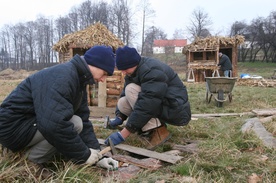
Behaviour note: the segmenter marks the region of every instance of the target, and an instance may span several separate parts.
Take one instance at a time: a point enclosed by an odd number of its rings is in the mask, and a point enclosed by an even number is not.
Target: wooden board
[[[195,118],[200,118],[215,117],[230,116],[241,116],[248,115],[253,116],[251,115],[255,116],[254,113],[250,112],[246,112],[242,113],[219,113],[203,114],[192,114],[192,117]]]
[[[159,160],[153,158],[137,159],[130,156],[124,155],[122,155],[117,154],[112,156],[113,159],[126,163],[127,163],[143,168],[155,170],[161,167],[162,167]]]
[[[115,146],[115,148],[126,151],[136,154],[143,155],[141,156],[149,157],[161,160],[162,161],[174,164],[181,160],[184,157],[178,156],[168,155],[164,154],[149,150],[141,148],[128,145],[123,144],[119,144]],[[100,144],[104,144],[105,139],[98,139],[98,140]]]

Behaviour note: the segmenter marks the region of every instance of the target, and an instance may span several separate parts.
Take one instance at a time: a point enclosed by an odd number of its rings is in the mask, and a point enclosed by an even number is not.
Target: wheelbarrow
[[[205,77],[206,83],[206,100],[209,104],[213,95],[214,95],[216,102],[217,100],[217,105],[218,107],[222,107],[223,106],[223,102],[227,100],[227,96],[229,100],[230,103],[232,100],[232,91],[234,86],[237,79],[236,77]],[[225,96],[226,94],[226,98]]]

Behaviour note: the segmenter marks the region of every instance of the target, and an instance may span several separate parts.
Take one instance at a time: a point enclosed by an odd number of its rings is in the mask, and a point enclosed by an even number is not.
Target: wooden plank
[[[124,155],[122,155],[117,154],[112,156],[113,159],[126,163],[127,163],[143,168],[155,170],[161,167],[162,167],[159,160],[153,158],[137,159],[130,156]]]
[[[243,113],[219,113],[203,114],[192,114],[192,117],[195,118],[202,118],[211,117],[215,117],[230,116],[241,116],[248,115],[252,116],[251,115],[255,116],[254,113],[250,112],[245,112]]]
[[[127,151],[132,153],[141,155],[147,157],[158,159],[162,161],[174,164],[181,160],[184,157],[178,156],[168,155],[164,154],[149,150],[141,148],[128,145],[123,144],[119,144],[115,146],[115,147],[121,150]],[[98,139],[98,140],[100,144],[104,144],[105,139]]]
[[[106,107],[106,100],[107,96],[106,87],[106,80],[103,82],[99,82],[98,95],[98,107]]]
[[[259,139],[262,140],[263,143],[266,147],[271,148],[276,148],[276,138],[274,138],[273,134],[267,131],[266,128],[265,128],[257,117],[253,118],[251,118],[246,120],[246,122],[242,127],[242,131],[243,133],[250,132],[252,130],[253,130]]]

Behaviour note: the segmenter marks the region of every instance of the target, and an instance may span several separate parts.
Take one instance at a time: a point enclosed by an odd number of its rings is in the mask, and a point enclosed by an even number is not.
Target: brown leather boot
[[[153,150],[158,146],[166,142],[171,136],[170,132],[167,129],[166,125],[163,125],[153,130],[151,138],[149,142],[149,147],[148,145],[147,149]]]

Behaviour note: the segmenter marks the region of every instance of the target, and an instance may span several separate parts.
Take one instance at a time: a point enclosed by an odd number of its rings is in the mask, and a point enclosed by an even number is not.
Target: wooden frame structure
[[[218,65],[219,61],[219,51],[225,54],[229,57],[232,62],[232,76],[237,76],[237,59],[238,45],[244,42],[244,37],[238,35],[233,37],[209,37],[202,39],[197,39],[190,44],[183,47],[182,53],[186,55],[187,65],[188,66],[187,79],[188,82],[204,82],[206,77],[218,77],[223,74],[219,69]]]

